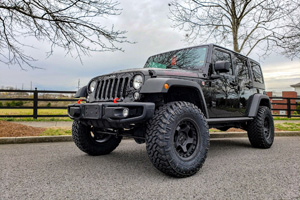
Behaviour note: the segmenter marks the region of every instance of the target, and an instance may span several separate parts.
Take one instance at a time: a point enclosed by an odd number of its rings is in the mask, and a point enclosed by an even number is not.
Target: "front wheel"
[[[272,146],[274,139],[274,124],[272,114],[269,108],[265,106],[260,106],[258,110],[257,115],[254,119],[254,120],[249,123],[247,128],[248,132],[248,137],[250,142],[253,147],[260,148],[269,148]]]
[[[103,155],[111,153],[119,144],[121,141],[122,137],[116,137],[112,135],[100,133],[96,131],[96,130],[89,126],[84,125],[79,121],[75,121],[73,122],[72,131],[72,136],[75,143],[78,148],[84,152],[90,155],[96,156],[97,155]]]
[[[156,112],[152,120],[150,120],[147,126],[146,137],[146,146],[149,158],[155,167],[159,170],[168,175],[176,177],[187,177],[193,175],[201,168],[205,161],[209,146],[209,135],[208,126],[205,118],[200,109],[193,104],[186,102],[171,102],[159,108]]]

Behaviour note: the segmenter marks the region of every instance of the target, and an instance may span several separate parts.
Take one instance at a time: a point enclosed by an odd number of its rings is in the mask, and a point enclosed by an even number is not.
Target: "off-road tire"
[[[265,148],[263,149],[269,148],[272,146],[274,139],[274,126],[273,117],[271,112],[269,108],[265,106],[260,106],[258,110],[257,115],[248,125],[247,129],[248,135],[249,140],[252,146],[258,148]]]
[[[72,127],[72,137],[77,147],[84,152],[88,154],[93,156],[109,154],[110,153],[118,146],[121,141],[122,137],[116,137],[112,135],[106,136],[108,137],[102,141],[104,142],[98,142],[92,137],[91,132],[92,131],[91,127],[83,125],[80,121],[74,121]]]
[[[187,177],[196,174],[204,163],[206,158],[209,147],[209,129],[205,117],[199,108],[193,104],[188,102],[172,102],[164,105],[155,111],[154,117],[148,122],[146,134],[146,147],[149,158],[155,167],[162,172],[168,175],[176,177]],[[186,135],[192,134],[192,136],[186,136],[190,138],[194,137],[193,143],[188,143],[184,149],[188,151],[185,154],[183,148],[176,146],[180,138],[178,133],[184,135],[184,129],[186,130]],[[184,128],[190,127],[190,129],[186,129]]]

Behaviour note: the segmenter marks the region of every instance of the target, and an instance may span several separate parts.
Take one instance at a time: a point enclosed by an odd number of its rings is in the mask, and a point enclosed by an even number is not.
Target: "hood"
[[[138,72],[142,73],[146,76],[154,76],[158,77],[162,76],[163,77],[167,76],[168,77],[172,76],[183,77],[202,78],[204,78],[203,73],[202,73],[199,71],[186,70],[176,69],[169,69],[151,68],[135,68],[131,69],[128,69],[116,71],[112,73],[103,75],[100,76],[108,76],[125,73],[138,73]]]

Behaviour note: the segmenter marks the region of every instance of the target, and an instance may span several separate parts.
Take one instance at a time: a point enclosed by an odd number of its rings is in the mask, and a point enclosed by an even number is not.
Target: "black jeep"
[[[78,91],[75,97],[86,97],[86,103],[80,104],[73,104],[68,106],[68,114],[74,120],[72,130],[73,139],[78,148],[90,155],[101,155],[110,153],[118,146],[123,136],[134,138],[137,143],[146,143],[146,148],[150,159],[155,167],[166,174],[177,177],[186,177],[195,174],[202,166],[205,161],[209,146],[209,128],[213,127],[224,131],[232,127],[242,128],[247,131],[250,142],[253,147],[264,148],[270,148],[274,139],[274,127],[269,97],[265,95],[264,79],[259,63],[247,57],[217,45],[210,44],[176,50],[152,56],[147,61],[144,68],[120,71],[105,75],[98,76],[92,79],[89,84]]]

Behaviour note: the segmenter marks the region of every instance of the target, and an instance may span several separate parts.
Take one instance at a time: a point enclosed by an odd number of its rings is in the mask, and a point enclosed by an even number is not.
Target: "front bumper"
[[[126,103],[117,103],[99,102],[95,102],[95,103],[73,104],[68,105],[68,114],[70,118],[74,120],[93,121],[101,121],[111,123],[117,123],[121,124],[126,123],[137,123],[145,121],[153,117],[155,109],[155,104],[153,103],[134,102]],[[129,114],[126,118],[122,114],[123,109],[129,109]]]

